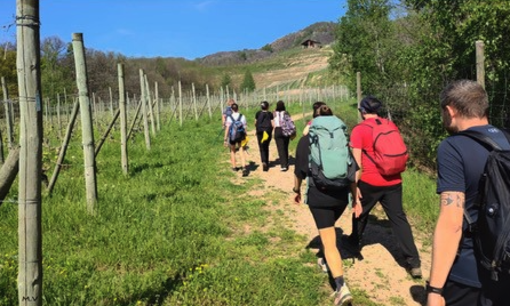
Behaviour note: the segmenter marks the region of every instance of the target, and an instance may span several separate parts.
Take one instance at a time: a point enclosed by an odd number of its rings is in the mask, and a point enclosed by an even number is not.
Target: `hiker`
[[[263,171],[268,171],[269,167],[269,145],[271,141],[272,137],[272,133],[274,126],[273,116],[272,112],[269,112],[269,104],[266,100],[261,103],[261,109],[255,115],[255,120],[256,134],[262,163]]]
[[[273,115],[274,117],[274,136],[277,147],[281,169],[281,171],[287,171],[289,166],[289,151],[288,153],[289,144],[292,134],[296,135],[295,134],[295,126],[292,121],[289,114],[286,110],[284,102],[280,100],[277,102],[275,111]],[[287,127],[287,123],[292,123],[293,131],[287,130],[287,129],[292,127]]]
[[[354,167],[352,171],[352,176],[343,187],[335,188],[323,187],[322,182],[314,177],[313,171],[309,167],[313,152],[312,144],[321,143],[319,129],[312,125],[310,129],[310,136],[304,136],[299,140],[296,151],[295,178],[293,192],[297,194],[294,199],[295,203],[301,203],[301,189],[302,181],[307,179],[307,187],[305,201],[308,205],[318,230],[325,258],[318,258],[318,264],[325,272],[329,271],[335,282],[334,305],[346,305],[352,301],[352,296],[345,282],[341,255],[337,247],[335,224],[346,208],[349,200],[348,195],[351,191],[353,201],[352,205],[355,216],[361,215],[361,206],[357,200],[356,191],[354,180],[357,167],[349,152],[348,143],[345,133],[342,138],[333,134],[336,138],[330,137],[329,131],[337,131],[344,134],[344,131],[334,128],[333,124],[329,124],[326,134],[322,134],[323,141],[335,140],[334,146],[343,147],[348,155],[343,159],[343,165],[347,166],[350,160],[350,167]],[[329,122],[339,122],[343,125],[340,119],[334,116],[330,108],[325,104],[317,109],[315,117],[324,119],[324,126]],[[340,166],[342,162],[336,159],[321,162],[326,170],[337,170],[331,168]],[[322,122],[313,121],[318,125]],[[336,151],[335,157],[340,156]]]
[[[353,128],[350,139],[350,144],[354,158],[361,168],[357,175],[358,196],[363,207],[363,211],[359,218],[352,217],[352,232],[347,239],[350,245],[354,247],[358,253],[359,258],[363,258],[361,254],[362,240],[370,212],[378,202],[380,202],[389,220],[393,231],[407,264],[406,271],[414,278],[422,278],[420,257],[414,241],[413,234],[402,205],[402,180],[400,170],[389,174],[383,173],[376,162],[377,157],[382,153],[375,150],[376,131],[377,125],[391,129],[404,147],[402,160],[404,169],[407,158],[407,151],[397,127],[390,120],[379,117],[377,112],[383,103],[375,97],[367,96],[360,103],[359,111],[364,120]],[[382,159],[383,166],[393,164],[393,160]],[[389,143],[390,139],[380,139],[383,145]]]
[[[482,214],[475,203],[479,195],[479,185],[489,153],[489,148],[475,140],[461,133],[481,133],[505,150],[510,150],[509,141],[501,130],[489,124],[487,116],[489,107],[487,93],[481,85],[474,81],[460,80],[449,84],[440,95],[440,104],[442,115],[443,126],[450,135],[440,143],[437,153],[437,169],[438,173],[437,192],[440,196],[439,215],[433,236],[432,261],[429,281],[426,287],[428,298],[427,305],[467,305],[490,306],[508,305],[510,300],[510,280],[507,266],[505,271],[498,274],[499,281],[492,281],[489,267],[482,266],[480,253],[476,249],[477,244],[473,235],[482,235],[480,224],[475,232],[469,232],[468,219],[481,221],[490,216],[490,210]],[[487,242],[489,237],[480,236],[480,241]],[[508,185],[501,184],[498,189],[507,188],[508,195]],[[508,206],[508,196],[500,203],[502,207],[505,200]],[[488,262],[490,266],[497,262]],[[501,211],[509,212],[501,207]]]
[[[325,103],[320,101],[316,101],[312,106],[312,120],[308,121],[308,122],[303,130],[303,136],[309,135],[308,134],[310,125],[312,124],[313,118],[317,117],[316,112],[317,110],[320,106],[325,105],[327,104]]]
[[[236,163],[236,146],[240,147],[239,148],[239,152],[241,157],[242,173],[243,176],[247,176],[249,173],[248,167],[246,166],[245,153],[245,147],[241,145],[242,141],[246,138],[246,132],[247,124],[245,116],[238,112],[238,105],[234,102],[231,107],[233,113],[226,117],[225,124],[226,125],[224,137],[224,145],[230,148],[230,157],[232,169],[235,172],[239,170]],[[236,129],[236,125],[240,125],[238,129]],[[239,133],[239,135],[235,134]]]
[[[226,118],[231,115],[233,114],[231,106],[235,103],[235,100],[231,98],[229,99],[228,99],[226,104],[227,104],[223,112],[222,113],[222,128],[226,128],[225,127]]]

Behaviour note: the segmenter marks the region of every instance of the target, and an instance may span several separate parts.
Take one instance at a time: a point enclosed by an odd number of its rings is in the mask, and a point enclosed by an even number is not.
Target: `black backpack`
[[[474,240],[475,250],[483,267],[490,271],[492,280],[497,281],[499,274],[505,274],[510,275],[510,150],[503,150],[494,140],[482,133],[477,131],[467,130],[458,134],[467,136],[477,141],[490,151],[484,170],[479,182],[479,187],[478,196],[475,203],[478,209],[478,218],[475,223],[464,209],[464,216],[468,225],[468,230],[473,236]],[[510,143],[510,133],[502,131],[505,135]]]

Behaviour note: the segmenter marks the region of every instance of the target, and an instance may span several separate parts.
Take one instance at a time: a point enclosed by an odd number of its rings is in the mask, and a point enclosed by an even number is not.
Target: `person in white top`
[[[237,172],[239,169],[236,165],[236,145],[238,146],[241,158],[241,163],[243,171],[241,175],[246,176],[250,173],[246,165],[245,152],[245,148],[241,144],[242,140],[238,141],[231,141],[229,135],[230,130],[230,126],[236,121],[240,121],[244,128],[244,137],[246,137],[246,132],[247,126],[246,117],[238,112],[238,105],[235,103],[231,104],[232,114],[225,118],[225,125],[224,144],[226,147],[230,147],[230,151],[232,170]]]
[[[276,107],[274,114],[274,120],[275,130],[274,134],[278,152],[281,169],[281,171],[287,171],[289,166],[289,154],[288,150],[289,146],[290,138],[291,137],[283,135],[281,125],[284,119],[284,115],[287,113],[284,102],[280,100],[277,102]]]

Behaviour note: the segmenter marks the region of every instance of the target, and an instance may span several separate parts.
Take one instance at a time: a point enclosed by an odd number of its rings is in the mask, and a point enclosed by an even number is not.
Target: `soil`
[[[354,255],[343,245],[341,236],[351,234],[351,213],[348,207],[336,224],[337,232],[337,239],[344,263],[346,281],[351,288],[365,291],[369,299],[379,305],[424,305],[425,294],[423,289],[425,280],[429,276],[431,255],[430,250],[430,245],[424,245],[419,233],[414,229],[415,242],[420,253],[422,264],[423,280],[412,279],[405,270],[402,256],[385,214],[379,204],[372,211],[369,223],[366,229],[362,252],[363,260],[354,259]],[[280,210],[285,212],[289,221],[289,226],[299,234],[304,235],[308,242],[305,247],[317,252],[320,241],[315,224],[307,206],[303,204],[295,204],[293,200],[294,193],[292,192],[294,175],[292,163],[295,152],[291,152],[291,165],[288,171],[282,172],[277,162],[271,162],[269,172],[263,172],[261,167],[257,167],[249,175],[263,180],[264,190],[257,189],[250,192],[254,195],[261,196],[267,190],[277,190],[287,196],[288,200],[275,206],[271,204],[271,210]],[[249,132],[251,148],[247,159],[260,165],[260,158],[253,131]],[[278,157],[275,141],[273,140],[270,145],[270,161],[275,161]],[[293,115],[294,120],[300,119],[300,115]],[[352,305],[356,305],[356,295]]]

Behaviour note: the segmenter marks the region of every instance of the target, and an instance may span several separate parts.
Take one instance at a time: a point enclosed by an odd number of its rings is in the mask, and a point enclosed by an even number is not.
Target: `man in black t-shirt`
[[[504,149],[510,149],[510,145],[502,131],[489,124],[487,116],[488,104],[487,94],[482,86],[473,81],[461,80],[450,84],[441,94],[441,107],[444,128],[452,135],[442,141],[438,148],[437,165],[438,176],[437,191],[440,195],[440,211],[434,234],[430,279],[426,289],[428,293],[427,306],[444,305],[455,305],[462,306],[481,305],[485,306],[508,305],[510,298],[510,279],[503,277],[496,283],[491,281],[485,269],[481,267],[474,251],[473,241],[467,231],[467,224],[463,215],[465,209],[474,221],[478,219],[478,211],[474,204],[478,191],[479,180],[489,153],[487,149],[471,138],[455,133],[466,130],[474,130],[483,133],[495,141]]]
[[[269,103],[266,101],[261,102],[261,110],[256,113],[255,118],[255,123],[257,140],[260,152],[263,171],[268,171],[269,167],[269,145],[271,141],[272,137],[272,133],[274,126],[273,118],[273,114],[268,111],[269,107]],[[264,137],[264,133],[268,134]]]

